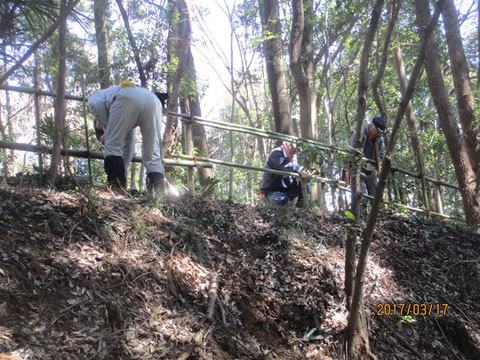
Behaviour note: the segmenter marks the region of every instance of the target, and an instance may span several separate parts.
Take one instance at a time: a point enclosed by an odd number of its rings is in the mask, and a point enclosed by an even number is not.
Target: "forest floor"
[[[91,192],[88,198],[80,192],[3,184],[0,188],[0,353],[12,352],[25,359],[344,359],[344,331],[347,319],[344,291],[344,244],[348,231],[361,231],[342,215],[310,210],[291,210],[256,207],[205,198],[183,197],[161,203],[146,202],[143,198],[117,195],[107,191]],[[364,298],[371,351],[380,359],[480,359],[480,235],[478,231],[447,223],[428,221],[411,216],[382,213],[376,228],[367,269]]]

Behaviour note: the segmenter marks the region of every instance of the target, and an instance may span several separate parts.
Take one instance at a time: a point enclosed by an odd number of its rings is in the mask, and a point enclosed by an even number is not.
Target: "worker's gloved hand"
[[[299,170],[300,179],[308,179],[311,175],[307,169],[303,167],[302,166]]]

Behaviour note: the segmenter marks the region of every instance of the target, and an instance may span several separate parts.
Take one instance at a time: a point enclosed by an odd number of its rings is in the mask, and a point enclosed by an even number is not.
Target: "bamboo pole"
[[[8,85],[0,85],[0,90],[17,92],[29,94],[46,96],[55,97],[57,96],[56,93],[45,91],[38,89],[27,88]],[[65,94],[65,99],[71,100],[82,101],[83,101],[83,97],[67,94]]]
[[[52,153],[52,147],[34,145],[4,141],[0,141],[0,148],[4,148],[23,151],[33,152],[37,152]],[[90,151],[90,154],[85,150],[71,149],[67,149],[61,148],[61,155],[66,156],[70,156],[82,158],[88,158],[89,155],[93,159],[98,159],[102,160],[105,158],[101,152],[96,152]],[[199,166],[210,168],[212,167],[212,164],[208,162],[202,161],[179,160],[175,159],[163,159],[164,164],[174,166],[188,166],[192,167]],[[132,162],[142,162],[142,158],[136,155],[132,160]]]
[[[210,120],[184,114],[169,112],[169,116],[177,116],[184,119],[193,119],[196,123],[220,129],[236,131],[266,138],[296,142],[302,142],[308,144],[313,145],[322,150],[331,151],[336,151],[344,153],[349,153],[352,149],[344,149],[339,147],[327,145],[316,141],[283,134],[233,123],[228,123]],[[0,85],[0,90],[22,92],[20,93],[35,94],[45,96],[49,96],[56,97],[55,93],[45,91],[7,85]],[[429,176],[425,176],[426,180],[434,184],[454,189],[459,190],[459,186],[443,182]],[[391,169],[391,173],[396,171],[416,178],[421,178],[421,175],[404,169],[392,166]],[[78,96],[66,94],[65,99],[80,101],[84,99],[82,96]],[[363,161],[372,162],[371,160],[364,158]]]

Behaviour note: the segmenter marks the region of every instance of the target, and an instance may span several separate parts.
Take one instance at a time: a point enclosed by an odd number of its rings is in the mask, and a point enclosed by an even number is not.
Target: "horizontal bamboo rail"
[[[237,124],[211,120],[185,114],[173,112],[169,112],[168,115],[178,117],[183,121],[191,125],[199,124],[219,129],[239,132],[261,137],[307,144],[322,150],[335,152],[335,151],[347,154],[358,150],[351,148],[345,149],[308,139],[304,139],[294,136]],[[211,168],[212,164],[216,164],[250,170],[273,173],[281,175],[294,176],[298,177],[298,173],[287,172],[244,165],[214,159],[194,157],[183,155],[173,155],[186,160],[163,159],[164,165],[181,166],[197,166]],[[0,141],[0,148],[6,148],[16,150],[51,153],[52,149],[44,146],[30,145],[4,141]],[[11,91],[36,95],[56,97],[56,93],[45,91],[7,85],[0,85],[0,90]],[[103,155],[98,152],[91,152],[73,149],[69,150],[61,149],[61,155],[68,155],[83,158],[103,159]],[[342,181],[329,179],[318,176],[313,176],[317,179],[325,183],[329,183],[333,186],[345,191],[351,191],[346,186],[348,185]],[[459,190],[458,186],[440,181],[431,177],[425,176],[425,180],[437,185]],[[415,178],[421,178],[421,174],[416,173],[403,169],[392,166],[391,172],[399,172]],[[87,101],[86,97],[66,94],[65,98],[70,100],[81,101]],[[401,204],[397,205],[413,211],[420,212],[426,212],[425,210],[411,207]],[[463,219],[448,216],[440,213],[430,212],[431,214],[442,217],[459,220]],[[142,162],[141,157],[134,157],[132,162]],[[367,162],[374,162],[366,158],[362,159]],[[368,198],[371,196],[363,195]]]
[[[344,149],[339,147],[327,145],[317,141],[307,139],[303,139],[298,137],[256,128],[237,124],[210,120],[190,115],[173,112],[169,112],[169,115],[179,117],[182,121],[191,123],[191,124],[195,125],[195,123],[208,126],[215,128],[232,131],[235,131],[261,137],[294,142],[302,142],[316,147],[320,149],[333,152],[336,151],[348,154],[356,150],[352,148]],[[458,186],[440,181],[436,179],[427,176],[424,178],[434,184],[459,190]],[[392,166],[391,171],[405,174],[420,179],[421,175],[410,171]],[[376,163],[369,159],[363,158],[365,162]]]
[[[5,141],[0,141],[0,148],[3,148],[31,152],[41,152],[51,154],[52,152],[52,147],[34,145],[22,143],[18,143]],[[99,159],[103,160],[105,158],[101,152],[89,152],[85,150],[71,149],[67,149],[61,148],[61,155],[66,156],[71,156],[80,158],[84,158]],[[207,162],[201,161],[182,160],[172,159],[163,159],[163,163],[166,165],[177,166],[183,166],[194,167],[199,166],[208,168],[212,168],[212,164]],[[142,162],[142,158],[138,156],[134,156],[131,162]]]
[[[36,90],[31,88],[26,88],[14,86],[6,85],[0,85],[0,90],[11,91],[30,94],[35,95],[40,95],[45,96],[56,97],[56,94],[52,92],[40,90]],[[82,96],[80,96],[65,94],[65,99],[79,101],[83,101],[84,99]],[[89,100],[85,99],[85,101]]]
[[[173,112],[169,112],[168,115],[179,117],[183,121],[189,121],[193,124],[197,123],[203,125],[225,130],[230,130],[262,137],[295,142],[300,142],[312,145],[323,150],[330,151],[336,151],[348,154],[352,149],[345,149],[335,146],[324,144],[320,142],[308,139],[304,139],[294,136],[279,133],[238,124],[211,120],[185,114]],[[0,90],[11,91],[30,94],[56,97],[56,93],[41,90],[37,90],[30,88],[19,87],[7,85],[0,85]],[[458,186],[440,181],[425,175],[425,179],[434,184],[459,190]],[[394,172],[396,171],[416,178],[421,178],[420,174],[392,166],[391,171]],[[74,95],[66,94],[64,98],[71,100],[84,101],[84,97]],[[371,160],[363,158],[366,162],[372,162]]]

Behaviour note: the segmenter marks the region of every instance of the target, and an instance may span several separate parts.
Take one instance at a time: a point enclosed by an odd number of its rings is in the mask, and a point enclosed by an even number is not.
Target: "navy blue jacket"
[[[294,161],[291,163],[283,148],[281,146],[272,150],[267,161],[265,168],[291,172],[301,172],[302,168],[299,164]],[[272,191],[276,191],[287,192],[295,182],[295,177],[279,175],[265,172],[263,175],[261,192],[265,194]]]

